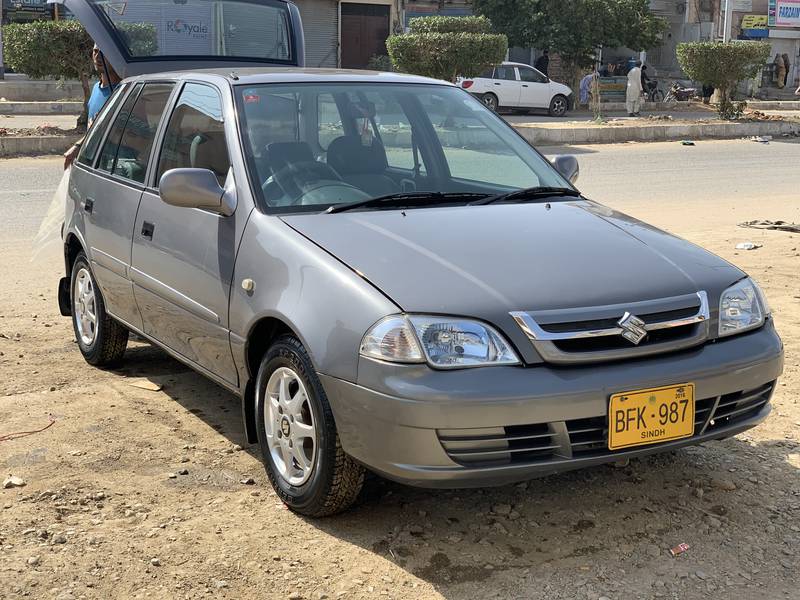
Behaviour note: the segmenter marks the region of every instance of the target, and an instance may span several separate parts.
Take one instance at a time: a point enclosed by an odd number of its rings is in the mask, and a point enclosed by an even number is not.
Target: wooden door
[[[365,69],[368,65],[370,58],[376,55],[387,55],[386,44],[389,33],[390,7],[386,5],[380,5],[349,3],[341,3],[341,58],[342,68]]]

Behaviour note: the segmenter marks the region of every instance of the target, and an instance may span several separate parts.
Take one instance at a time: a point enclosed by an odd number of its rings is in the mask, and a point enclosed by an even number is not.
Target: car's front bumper
[[[727,437],[756,425],[768,415],[773,384],[783,370],[783,346],[770,320],[761,330],[713,342],[692,350],[640,360],[578,367],[497,367],[438,372],[422,365],[394,365],[361,359],[358,384],[322,375],[322,380],[336,420],[344,451],[376,472],[403,483],[425,487],[465,487],[503,484],[581,467],[678,448],[710,439]],[[584,430],[604,428],[609,398],[613,393],[693,382],[698,413],[694,437],[613,452],[604,444],[605,431],[583,434]],[[497,454],[493,463],[470,464],[453,458],[452,443],[446,452],[442,437],[459,438],[461,447],[480,448],[482,437],[537,438],[544,430],[550,450]],[[714,420],[714,413],[737,413]],[[756,398],[745,400],[751,391],[761,392]]]

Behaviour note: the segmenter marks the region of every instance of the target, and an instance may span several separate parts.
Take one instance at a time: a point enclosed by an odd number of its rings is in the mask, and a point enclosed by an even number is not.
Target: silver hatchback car
[[[227,19],[240,19],[235,44],[212,39],[198,56],[159,56],[160,39],[143,54],[129,41],[130,24],[148,15],[110,11],[99,0],[67,1],[124,79],[92,126],[71,175],[64,239],[66,274],[58,290],[62,314],[71,315],[80,350],[91,365],[108,365],[122,360],[130,331],[140,335],[240,397],[247,440],[259,444],[268,476],[281,499],[296,512],[321,517],[347,508],[357,496],[367,469],[399,482],[426,487],[463,487],[501,484],[731,436],[764,420],[783,362],[783,350],[761,290],[743,271],[699,247],[584,198],[572,184],[578,173],[575,158],[561,157],[550,163],[468,92],[442,82],[398,74],[302,69],[302,39],[295,7],[281,0],[221,0],[207,34],[229,31]],[[279,29],[279,43],[250,45],[242,7],[259,17],[248,22]],[[173,0],[150,0],[129,8],[141,11]],[[184,70],[223,62],[225,69]]]

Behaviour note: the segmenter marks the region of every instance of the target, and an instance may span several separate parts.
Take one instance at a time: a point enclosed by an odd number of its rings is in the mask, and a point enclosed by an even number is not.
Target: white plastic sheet
[[[62,248],[61,229],[67,215],[67,202],[70,171],[68,167],[64,172],[61,180],[53,196],[47,212],[32,243],[31,261],[43,261],[50,262],[55,258],[62,258]]]

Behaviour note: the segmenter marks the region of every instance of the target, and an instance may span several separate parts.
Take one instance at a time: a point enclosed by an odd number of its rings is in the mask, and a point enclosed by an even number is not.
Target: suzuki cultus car
[[[80,351],[93,366],[119,363],[132,331],[240,397],[246,438],[259,445],[268,476],[283,501],[299,513],[317,516],[335,513],[353,503],[367,470],[416,487],[460,487],[496,485],[732,436],[764,420],[783,362],[783,349],[762,291],[746,273],[701,248],[583,197],[573,184],[578,172],[574,157],[546,160],[482,103],[454,85],[415,76],[369,72],[303,69],[297,10],[288,2],[223,0],[208,14],[207,39],[194,41],[194,56],[138,52],[128,41],[129,24],[172,0],[150,0],[121,15],[102,2],[67,2],[125,78],[94,123],[72,171],[64,236],[66,275],[58,292],[62,313],[72,317]],[[256,28],[266,23],[275,44],[265,44]]]

